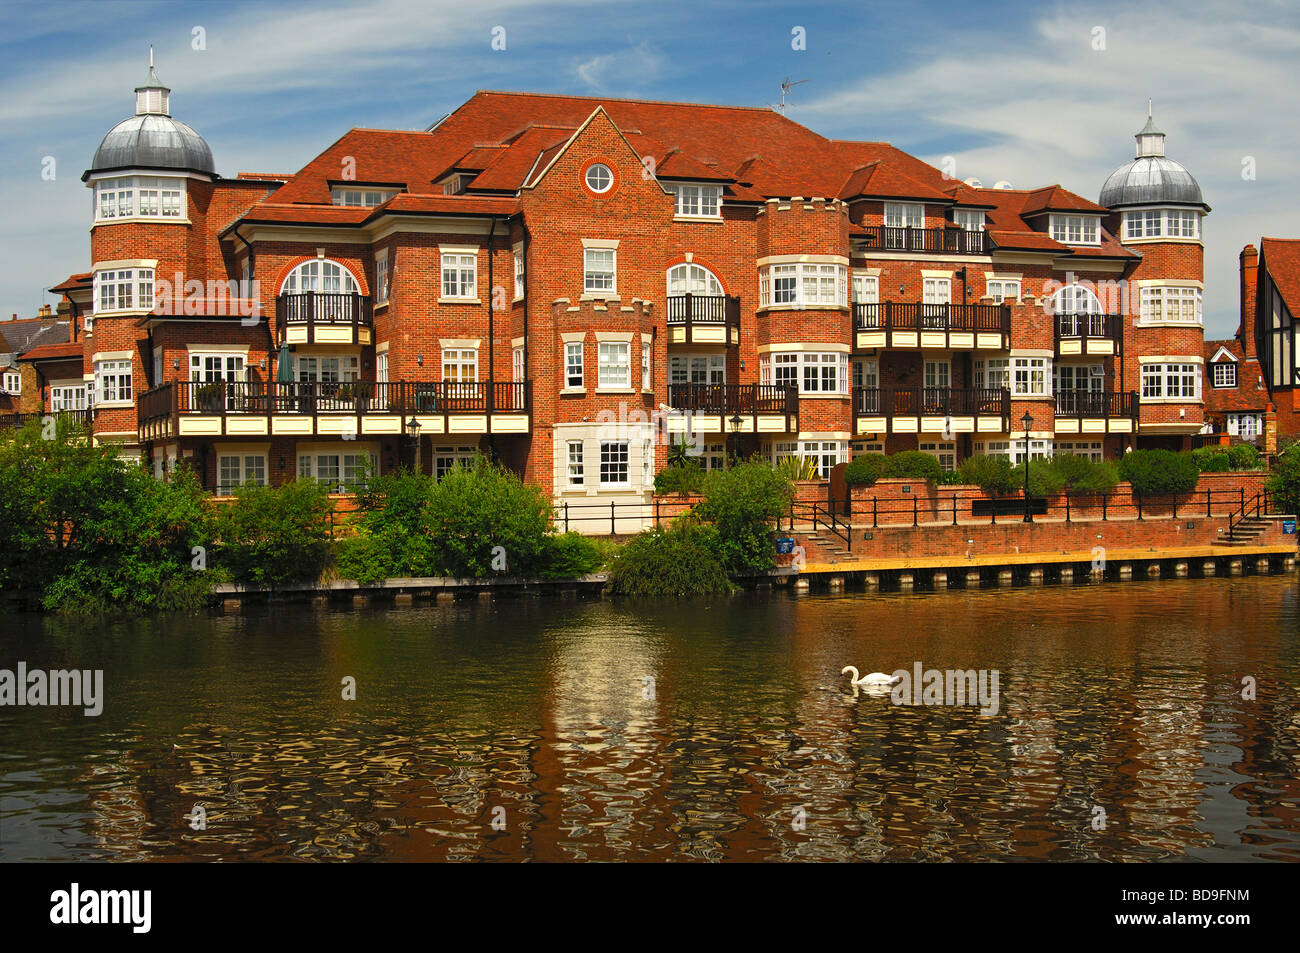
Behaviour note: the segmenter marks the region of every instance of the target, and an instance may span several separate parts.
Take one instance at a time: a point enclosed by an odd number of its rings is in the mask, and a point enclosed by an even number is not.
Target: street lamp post
[[[421,454],[420,437],[421,425],[413,414],[405,426],[408,434],[414,442],[414,472],[418,475],[421,471]]]
[[[743,421],[737,412],[729,420],[732,429],[733,437],[735,438],[737,447],[739,446],[739,429]],[[730,466],[730,458],[727,462],[728,469]]]
[[[1026,411],[1021,420],[1024,433],[1024,460],[1025,474],[1024,497],[1024,513],[1023,522],[1029,523],[1033,522],[1030,500],[1029,473],[1030,455],[1029,450],[1030,444],[1029,435],[1033,420],[1032,415]]]

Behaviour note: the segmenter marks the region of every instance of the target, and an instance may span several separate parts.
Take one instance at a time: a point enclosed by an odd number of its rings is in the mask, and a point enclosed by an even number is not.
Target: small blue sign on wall
[[[795,542],[793,538],[778,538],[776,541],[776,550],[777,554],[788,555],[793,553]]]
[[[1282,529],[1284,534],[1295,535],[1297,531],[1297,524],[1295,520],[1284,520],[1282,524]]]

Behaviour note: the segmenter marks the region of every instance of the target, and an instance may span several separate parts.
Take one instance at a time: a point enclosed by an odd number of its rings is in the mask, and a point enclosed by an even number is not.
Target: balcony
[[[668,404],[673,413],[668,420],[669,433],[717,433],[726,434],[734,432],[731,417],[740,417],[739,433],[788,433],[798,431],[798,393],[794,385],[737,384],[670,384]]]
[[[905,433],[931,435],[970,433],[1006,433],[1009,427],[1011,406],[1009,390],[1004,388],[876,388],[858,387],[853,389],[852,400],[856,434]]]
[[[1009,347],[1011,318],[1009,305],[907,303],[887,302],[883,303],[854,303],[853,308],[855,346],[858,351],[876,348],[931,348],[968,350],[979,349],[1004,350]]]
[[[22,413],[0,414],[0,429],[20,428],[32,420],[43,421],[47,417],[52,416],[61,423],[66,422],[76,426],[92,426],[94,418],[94,411],[92,407],[85,409],[48,411],[37,413]]]
[[[1111,356],[1120,353],[1123,329],[1123,316],[1118,314],[1084,313],[1061,313],[1053,316],[1056,355],[1086,355]]]
[[[1058,390],[1055,395],[1055,430],[1057,434],[1083,434],[1134,433],[1139,411],[1139,401],[1137,392],[1092,391],[1082,390]]]
[[[689,344],[738,346],[740,338],[740,301],[738,297],[691,294],[669,295],[667,299],[668,344]]]
[[[884,226],[864,226],[865,238],[865,247],[868,253],[875,251],[940,253],[945,254],[983,255],[992,247],[986,232],[979,230],[969,230],[958,227],[930,228]]]
[[[192,436],[283,436],[362,437],[400,434],[410,416],[419,420],[423,433],[436,435],[521,434],[530,431],[531,382],[348,382],[184,382],[164,384],[139,395],[139,435],[142,440],[161,440]]]
[[[281,294],[276,301],[276,316],[279,342],[286,340],[291,344],[323,344],[368,345],[373,342],[371,298],[358,294],[307,292],[294,294]]]

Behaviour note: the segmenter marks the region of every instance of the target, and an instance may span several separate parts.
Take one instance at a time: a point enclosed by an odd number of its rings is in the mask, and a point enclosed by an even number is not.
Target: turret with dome
[[[1121,214],[1123,230],[1121,240],[1163,238],[1200,239],[1200,216],[1210,211],[1197,181],[1185,167],[1165,154],[1165,134],[1155,123],[1149,102],[1147,123],[1135,136],[1137,145],[1135,158],[1116,169],[1106,180],[1100,192],[1099,203]]]
[[[169,110],[169,89],[159,79],[155,70],[151,50],[149,70],[145,82],[135,89],[137,99],[136,114],[116,124],[104,138],[96,151],[90,168],[83,179],[98,173],[131,169],[193,172],[215,177],[215,166],[210,148],[201,135],[187,124],[172,117]]]

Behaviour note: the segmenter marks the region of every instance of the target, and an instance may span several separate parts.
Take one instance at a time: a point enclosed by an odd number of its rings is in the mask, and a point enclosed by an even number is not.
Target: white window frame
[[[939,461],[941,468],[944,472],[954,472],[956,468],[957,458],[956,441],[947,442],[918,442],[918,449],[922,452],[932,455]]]
[[[94,405],[98,407],[111,406],[131,406],[134,397],[133,378],[133,361],[128,358],[122,359],[103,360],[95,362],[95,395]]]
[[[854,358],[851,363],[852,387],[874,389],[879,387],[879,366],[878,359],[872,358]]]
[[[1022,280],[1018,278],[991,278],[986,281],[986,295],[992,299],[995,304],[1001,304],[1008,300],[1018,302],[1020,301],[1022,290]]]
[[[612,296],[617,294],[617,248],[589,247],[583,249],[584,294]],[[604,259],[608,255],[608,264],[607,268]]]
[[[1013,355],[1010,359],[1011,379],[1011,391],[1013,397],[1052,397],[1053,363],[1052,358],[1042,357],[1017,356]]]
[[[801,396],[818,397],[839,397],[848,396],[850,375],[848,352],[784,351],[772,351],[760,356],[760,382],[764,384],[788,385],[795,384]]]
[[[955,225],[966,231],[984,231],[986,212],[982,210],[953,208],[953,221]]]
[[[440,254],[441,278],[440,282],[441,296],[440,300],[474,302],[478,300],[478,276],[477,272],[478,256],[476,252],[443,250]]]
[[[565,343],[565,389],[581,389],[585,388],[584,361],[584,343],[580,341]]]
[[[97,315],[107,313],[152,311],[155,307],[154,287],[155,269],[143,267],[111,269],[95,272],[93,279],[93,313]]]
[[[598,389],[627,389],[631,388],[630,367],[630,341],[598,341]]]
[[[20,371],[4,371],[2,381],[3,392],[10,395],[16,396],[21,394],[22,377]]]
[[[708,219],[721,219],[722,186],[699,183],[668,183],[665,187],[674,194],[675,208],[675,217],[693,219],[703,218]]]
[[[375,295],[374,302],[376,306],[387,304],[389,300],[389,261],[388,254],[375,256]]]
[[[726,383],[726,354],[705,354],[688,352],[671,354],[669,360],[670,383],[680,385],[688,384],[705,385],[722,385]]]
[[[1202,385],[1201,364],[1192,362],[1171,361],[1156,363],[1141,363],[1140,368],[1140,401],[1145,402],[1198,402],[1202,396]],[[1187,393],[1189,386],[1192,393]]]
[[[877,275],[861,274],[854,273],[851,277],[852,298],[853,304],[875,304],[879,302],[879,280]]]
[[[1257,439],[1263,432],[1263,423],[1261,414],[1250,412],[1233,412],[1227,414],[1226,419],[1227,433],[1234,436],[1239,436],[1247,440]],[[1249,425],[1243,428],[1243,424]]]
[[[1145,325],[1178,325],[1203,326],[1202,293],[1200,288],[1183,285],[1155,285],[1140,287],[1140,324]]]
[[[447,387],[449,396],[457,396],[472,397],[478,381],[479,364],[477,347],[442,347],[441,355],[442,380]],[[464,393],[454,393],[461,390]]]
[[[707,470],[720,470],[726,467],[726,443],[704,443],[698,440],[688,444],[687,455],[697,459],[702,469]]]
[[[651,361],[652,351],[652,346],[650,341],[643,340],[641,343],[641,385],[642,389],[647,391],[652,389],[652,365]]]
[[[94,198],[94,221],[100,223],[141,219],[180,222],[186,221],[186,180],[182,177],[140,176],[126,176],[99,180],[95,183]]]
[[[1095,462],[1101,462],[1104,458],[1104,444],[1100,441],[1089,441],[1075,440],[1077,441],[1055,442],[1053,448],[1053,455],[1064,454],[1070,454],[1089,459]]]
[[[1212,369],[1213,387],[1217,389],[1237,388],[1237,365],[1233,362],[1219,362],[1211,365]]]
[[[516,302],[524,298],[525,292],[525,259],[522,251],[515,251],[513,255],[514,277],[514,284],[513,288],[514,294],[513,298]]]
[[[85,410],[90,406],[86,382],[77,383],[50,384],[50,404],[51,412]]]
[[[361,207],[375,207],[382,204],[395,196],[399,190],[351,186],[335,186],[332,190],[332,203],[338,206]]]
[[[222,453],[218,455],[217,466],[217,495],[229,495],[240,486],[250,484],[261,486],[267,485],[267,456],[263,453]],[[234,473],[233,481],[227,478],[228,473]],[[226,465],[233,460],[233,467]]]
[[[884,205],[884,226],[890,228],[924,228],[924,203],[909,203],[887,202]]]
[[[601,487],[623,487],[630,486],[630,442],[625,441],[600,441],[600,469],[599,474]]]
[[[313,479],[325,486],[328,493],[348,493],[365,485],[356,478],[358,471],[362,469],[362,459],[366,457],[366,466],[374,469],[374,455],[363,451],[349,452],[304,452],[297,455],[297,475],[299,479]],[[327,470],[332,479],[324,478],[321,473],[322,469]],[[348,476],[350,470],[352,477]]]
[[[440,480],[456,467],[470,467],[480,450],[474,445],[437,445],[432,448],[431,459],[432,472],[436,480]]]
[[[512,348],[512,381],[517,383],[524,381],[524,349],[523,345],[519,345]]]
[[[771,263],[760,267],[760,307],[785,308],[830,307],[848,307],[848,267],[842,264],[826,262]]]
[[[566,485],[572,487],[580,487],[585,485],[585,457],[584,442],[580,440],[567,440],[566,445]]]
[[[976,389],[1010,389],[1011,385],[1010,358],[991,358],[989,359],[978,359],[973,362],[973,375]]]
[[[848,441],[838,440],[789,440],[773,442],[770,446],[770,459],[774,465],[779,464],[782,459],[813,457],[817,462],[818,479],[829,479],[830,471],[837,464],[844,461],[848,452]]]
[[[1076,245],[1100,245],[1101,241],[1100,217],[1093,215],[1081,215],[1051,214],[1049,218],[1050,238],[1063,244]]]
[[[1157,239],[1196,240],[1201,239],[1201,214],[1193,209],[1167,208],[1125,210],[1122,220],[1124,241]]]
[[[672,266],[666,271],[667,291],[668,296],[681,296],[686,294],[712,296],[724,296],[721,280],[709,269],[697,263],[687,262]]]
[[[606,164],[598,162],[588,167],[583,174],[583,181],[590,190],[597,194],[606,194],[612,189],[614,182],[613,171]]]

